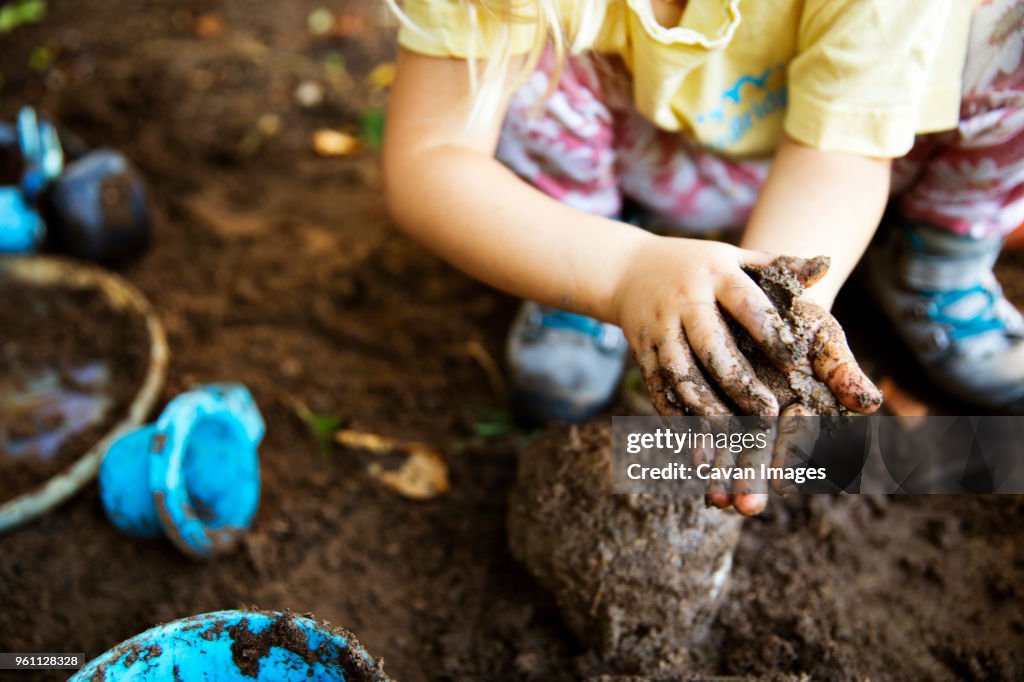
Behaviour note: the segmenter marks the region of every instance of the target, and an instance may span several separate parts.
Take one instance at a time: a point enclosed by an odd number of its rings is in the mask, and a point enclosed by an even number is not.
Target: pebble
[[[298,105],[304,108],[313,108],[323,103],[324,95],[323,89],[316,81],[306,80],[299,83],[293,94],[295,100]]]

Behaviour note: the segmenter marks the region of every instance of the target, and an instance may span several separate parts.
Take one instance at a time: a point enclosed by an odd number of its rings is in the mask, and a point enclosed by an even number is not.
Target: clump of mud
[[[508,522],[511,551],[544,587],[553,593],[566,623],[609,672],[632,674],[678,674],[692,668],[692,652],[704,639],[722,601],[742,520],[737,514],[708,508],[700,496],[613,495],[611,485],[611,432],[607,422],[594,422],[580,427],[552,427],[520,455],[517,482],[511,494]]]
[[[317,648],[311,648],[307,634],[296,622],[292,614],[281,614],[276,616],[269,626],[257,633],[251,630],[247,618],[227,628],[232,640],[231,651],[233,661],[243,676],[259,678],[262,660],[276,647],[295,653],[308,665],[320,664],[332,669],[341,668],[345,673],[344,679],[359,682],[388,682],[389,678],[382,672],[382,662],[365,659],[360,655],[358,641],[352,633],[336,626],[322,625],[345,639],[350,645],[334,655],[329,655],[330,648],[323,643]]]
[[[816,415],[831,416],[850,414],[848,410],[839,404],[830,389],[815,377],[809,363],[803,363],[791,372],[783,372],[774,365],[740,326],[732,322],[731,327],[740,348],[751,363],[757,376],[777,397],[780,410],[797,402],[805,405]],[[817,348],[813,323],[803,312],[797,301],[806,288],[794,272],[791,259],[780,257],[767,266],[748,266],[743,269],[768,296],[792,334],[791,355],[798,358],[811,357],[821,351]],[[814,281],[824,275],[830,264],[830,258],[819,256],[804,263],[801,267],[804,280]]]

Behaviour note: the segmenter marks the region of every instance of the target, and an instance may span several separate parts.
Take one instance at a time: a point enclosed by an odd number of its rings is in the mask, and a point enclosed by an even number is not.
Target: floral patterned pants
[[[770,160],[733,160],[693,144],[677,134],[659,130],[630,107],[628,80],[598,73],[596,62],[585,57],[568,59],[554,91],[545,101],[553,59],[546,53],[536,71],[513,96],[498,147],[498,158],[523,178],[547,194],[580,210],[611,217],[620,215],[624,196],[644,208],[660,228],[690,234],[739,228],[746,224],[770,166]],[[893,199],[903,217],[925,221],[961,235],[977,238],[1008,233],[1024,221],[1024,3],[1017,0],[986,0],[975,10],[965,66],[959,128],[953,131],[920,136],[910,154],[893,162]]]

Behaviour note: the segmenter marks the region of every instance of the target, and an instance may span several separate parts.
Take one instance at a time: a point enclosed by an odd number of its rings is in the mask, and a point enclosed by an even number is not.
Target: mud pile
[[[555,597],[566,623],[597,659],[611,671],[622,673],[665,674],[680,673],[691,667],[693,649],[703,641],[723,599],[742,520],[737,514],[707,508],[701,496],[613,495],[611,491],[611,432],[607,422],[595,422],[579,427],[552,427],[520,455],[517,484],[511,495],[508,523],[512,552]]]

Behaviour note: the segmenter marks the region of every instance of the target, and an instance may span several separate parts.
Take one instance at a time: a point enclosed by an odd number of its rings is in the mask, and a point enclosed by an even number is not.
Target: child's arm
[[[730,411],[704,379],[697,362],[745,414],[778,414],[776,398],[757,378],[729,332],[718,306],[734,317],[781,367],[796,364],[781,336],[786,328],[766,296],[741,269],[742,264],[767,264],[773,256],[718,243],[655,236],[619,222],[590,215],[564,206],[524,183],[493,158],[504,107],[477,134],[467,133],[470,89],[465,61],[430,58],[402,51],[389,107],[384,174],[389,207],[397,223],[454,265],[485,282],[519,296],[621,325],[652,387],[672,390],[694,414],[726,414]],[[855,391],[848,382],[834,387],[841,402],[860,412],[856,394],[876,390],[852,360],[844,357],[844,378],[856,377]]]
[[[815,348],[809,359],[818,377],[829,377],[829,387],[839,395],[854,393],[862,386],[862,376],[847,348],[844,332],[827,312],[840,288],[857,263],[877,227],[888,198],[890,161],[848,154],[826,152],[806,146],[786,137],[776,153],[771,170],[741,243],[746,248],[771,250],[801,256],[828,255],[832,264],[825,276],[802,296],[801,313],[817,330]],[[711,503],[723,508],[733,504],[744,514],[758,514],[767,504],[767,485],[762,480],[747,484],[749,489],[733,496],[723,492],[711,492]],[[816,424],[791,420],[773,449],[774,465],[785,465],[790,441],[803,448],[817,438]],[[799,417],[810,414],[803,406],[793,405],[786,414]],[[880,395],[875,392],[866,395],[871,403],[880,402]],[[768,453],[762,452],[756,454],[767,462]]]
[[[829,378],[828,385],[838,396],[853,395],[863,386],[862,373],[848,353],[844,332],[828,313],[839,290],[860,259],[877,227],[888,199],[891,161],[843,153],[822,151],[785,137],[776,153],[771,170],[741,243],[744,248],[774,251],[799,256],[828,255],[832,264],[825,277],[803,295],[803,315],[821,325],[820,344],[811,358],[817,375]],[[870,395],[882,400],[876,389]]]
[[[808,257],[820,254],[831,256],[831,266],[827,275],[803,297],[829,310],[837,293],[859,260],[879,223],[888,198],[891,161],[815,149],[785,137],[777,151],[771,170],[741,243],[744,248],[763,250]]]
[[[460,269],[496,287],[519,296],[605,320],[611,320],[615,286],[631,254],[650,236],[641,230],[566,207],[527,185],[494,158],[504,105],[477,134],[467,131],[470,89],[464,60],[429,58],[402,49],[397,61],[397,76],[391,92],[383,157],[385,186],[390,211],[399,226]]]

